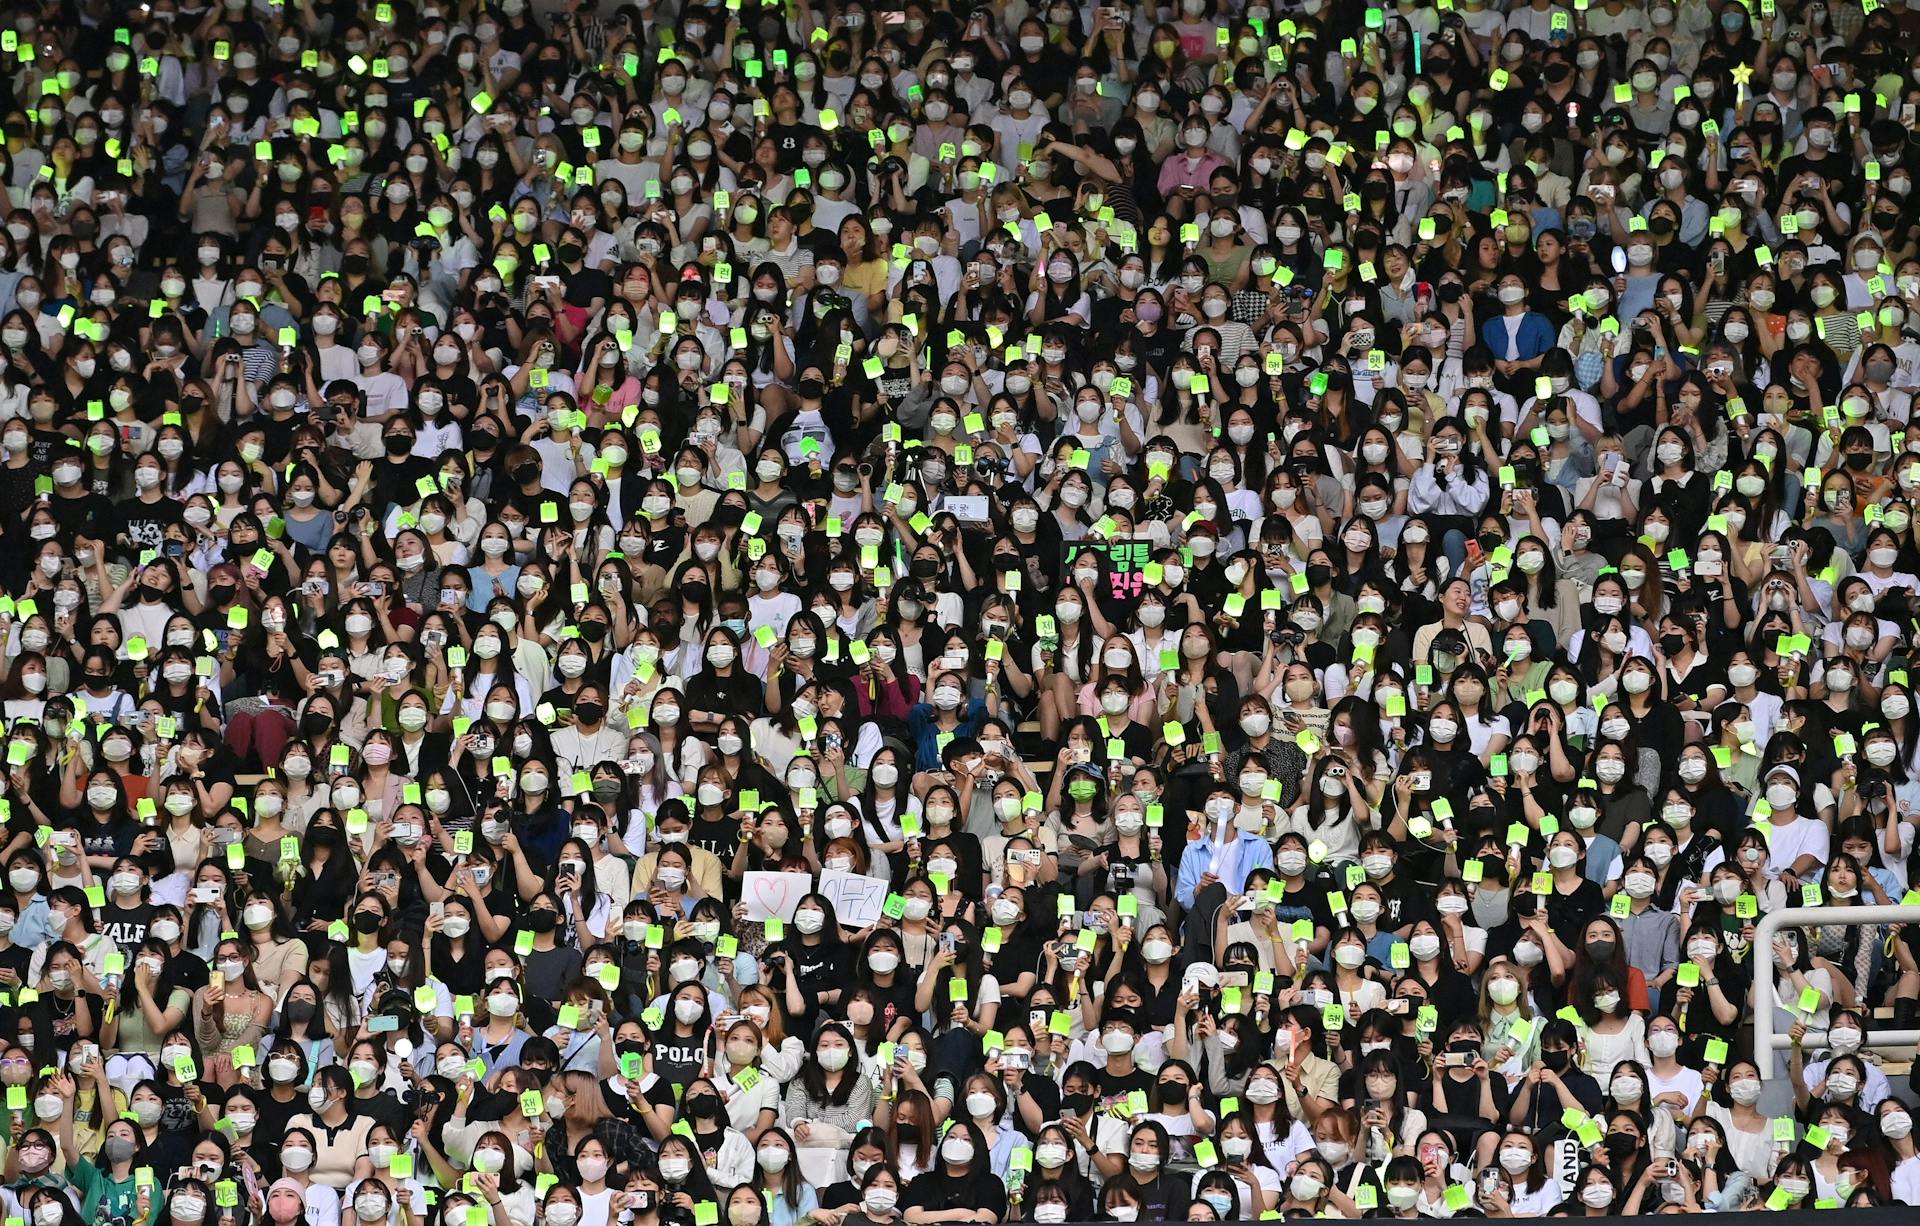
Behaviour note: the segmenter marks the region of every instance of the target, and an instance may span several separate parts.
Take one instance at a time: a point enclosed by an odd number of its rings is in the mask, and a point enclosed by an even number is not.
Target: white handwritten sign
[[[791,921],[797,902],[812,889],[812,878],[810,874],[757,871],[748,871],[743,875],[742,898],[746,908],[746,918],[750,921],[763,921],[769,918]]]
[[[862,929],[879,922],[888,890],[888,881],[843,870],[823,870],[818,891],[833,903],[839,924],[847,928]]]

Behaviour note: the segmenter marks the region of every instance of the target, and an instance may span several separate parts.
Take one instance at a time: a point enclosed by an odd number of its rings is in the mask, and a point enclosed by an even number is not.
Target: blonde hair
[[[739,1004],[742,1011],[750,1005],[764,1005],[769,1009],[768,1020],[765,1025],[760,1027],[766,1043],[777,1048],[786,1040],[783,1009],[777,996],[762,984],[756,984],[742,989],[739,994]]]

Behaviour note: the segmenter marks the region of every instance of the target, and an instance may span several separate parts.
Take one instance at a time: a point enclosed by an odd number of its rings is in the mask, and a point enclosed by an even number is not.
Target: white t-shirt
[[[366,399],[365,417],[369,420],[379,420],[391,414],[404,410],[409,403],[407,385],[398,375],[391,372],[381,372],[371,375],[355,374],[351,377],[363,392]]]
[[[1794,863],[1804,855],[1811,854],[1823,865],[1830,855],[1831,832],[1824,822],[1803,815],[1790,822],[1772,824],[1769,845],[1768,872],[1775,875],[1788,871]]]

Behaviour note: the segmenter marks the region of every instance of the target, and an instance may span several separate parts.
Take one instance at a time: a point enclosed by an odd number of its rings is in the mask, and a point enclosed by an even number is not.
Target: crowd
[[[1879,922],[1760,928],[1776,911],[1916,902],[1920,436],[1907,430],[1920,375],[1920,0],[1179,0],[1171,4],[534,0],[7,0],[0,8],[0,630],[2,1215],[17,1226],[827,1226],[1642,1214],[1920,1203],[1904,1050],[1875,1038],[1920,1024],[1920,927]],[[1787,1040],[1756,1051],[1756,1015]]]

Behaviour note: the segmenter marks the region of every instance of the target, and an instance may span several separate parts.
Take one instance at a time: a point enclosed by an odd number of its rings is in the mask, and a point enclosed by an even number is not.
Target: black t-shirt
[[[1103,1066],[1096,1079],[1097,1097],[1103,1104],[1126,1098],[1136,1091],[1152,1094],[1155,1078],[1137,1066],[1125,1074],[1115,1074]]]
[[[390,1090],[382,1090],[366,1097],[357,1096],[351,1101],[350,1108],[354,1115],[365,1117],[385,1126],[394,1135],[400,1135],[406,1131],[409,1120],[408,1110]]]
[[[1383,903],[1377,926],[1384,931],[1399,931],[1427,912],[1427,904],[1418,884],[1403,866],[1397,866],[1394,876],[1371,883],[1381,892]]]
[[[103,998],[96,994],[79,992],[70,1000],[48,991],[33,1006],[36,1019],[35,1033],[39,1036],[51,1036],[51,1043],[42,1038],[35,1046],[35,1058],[51,1060],[56,1052],[64,1055],[80,1036],[77,1023],[79,1003],[85,1000],[91,1018],[100,1019],[104,1005]]]
[[[657,1076],[671,1083],[684,1083],[698,1076],[706,1055],[706,1042],[708,1031],[702,1030],[687,1036],[676,1035],[672,1028],[663,1028],[652,1036],[654,1070]]]
[[[148,549],[160,550],[164,539],[164,531],[168,527],[182,522],[182,504],[174,498],[163,497],[150,504],[136,498],[120,505],[113,529],[115,536],[126,538],[137,556],[138,551]]]
[[[890,987],[874,984],[869,984],[869,989],[876,997],[875,1019],[883,1031],[890,1030],[895,1020],[903,1016],[918,1021],[919,1013],[915,1006],[918,976],[903,964],[895,976],[896,982]],[[844,1014],[844,1007],[835,1011]]]
[[[786,958],[784,974],[795,976],[803,999],[809,1003],[809,1010],[804,1016],[804,1025],[798,1020],[793,1028],[797,1033],[809,1033],[818,1007],[818,997],[821,992],[845,988],[851,983],[855,947],[840,942],[806,945],[794,938],[779,944],[778,949]]]
[[[1327,902],[1328,892],[1336,888],[1326,872],[1314,872],[1304,877],[1299,888],[1284,886],[1282,900],[1276,904],[1274,911],[1276,920],[1284,930],[1297,920],[1307,919],[1316,927],[1333,928],[1333,917]]]
[[[609,275],[600,269],[584,267],[577,271],[561,273],[564,283],[564,298],[567,305],[584,308],[591,306],[596,299],[605,300],[613,297],[613,284]]]
[[[151,903],[143,903],[131,908],[124,908],[113,905],[111,901],[102,909],[100,919],[100,931],[118,944],[123,952],[129,956],[145,938],[154,908]]]
[[[768,126],[767,135],[774,143],[778,156],[778,164],[783,171],[790,170],[799,165],[802,146],[806,135],[820,131],[815,126],[806,124],[776,124]]]
[[[1451,1117],[1455,1120],[1475,1120],[1483,1118],[1481,1110],[1481,1079],[1471,1075],[1463,1081],[1456,1080],[1449,1071],[1432,1082],[1430,1121],[1439,1117]],[[1489,1074],[1484,1083],[1491,1091],[1495,1118],[1505,1118],[1512,1099],[1504,1078],[1495,1072]],[[1436,1051],[1436,1060],[1443,1054]]]
[[[111,500],[97,493],[90,493],[78,497],[54,496],[47,501],[49,511],[65,532],[97,532],[100,525],[115,522],[115,509]]]
[[[28,982],[27,977],[34,953],[30,948],[10,943],[5,949],[0,949],[0,969],[12,970],[20,983]]]
[[[209,983],[209,967],[205,960],[188,952],[183,952],[169,957],[161,978],[161,985],[155,997],[163,1000],[176,987],[194,993]],[[306,1110],[304,1098],[301,1103],[300,1110]]]
[[[940,1169],[927,1172],[913,1179],[907,1188],[901,1206],[903,1211],[917,1208],[935,1212],[953,1210],[992,1211],[996,1218],[1004,1219],[1007,1212],[1006,1187],[988,1170],[985,1153],[974,1159],[978,1171],[962,1176],[953,1176]]]

